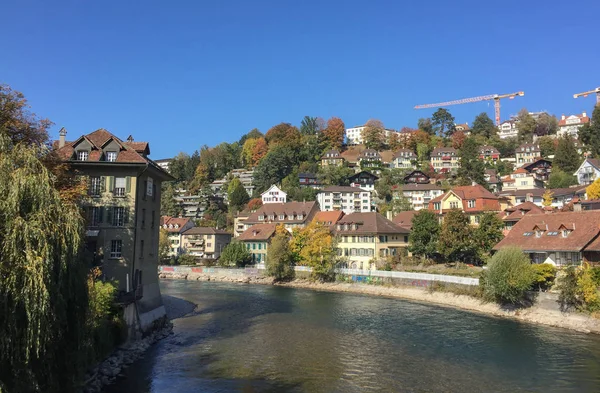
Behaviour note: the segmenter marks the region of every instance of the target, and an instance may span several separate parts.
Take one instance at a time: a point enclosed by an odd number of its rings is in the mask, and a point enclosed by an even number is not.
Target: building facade
[[[187,230],[195,226],[194,225],[193,221],[188,218],[180,218],[176,217],[162,216],[160,224],[163,230],[167,231],[170,246],[168,256],[177,256],[181,254],[183,249],[182,246],[182,234]]]
[[[407,198],[410,202],[413,210],[417,211],[428,207],[430,201],[442,195],[444,191],[442,187],[438,185],[428,183],[424,184],[417,183],[407,184],[397,188],[402,190],[403,196]],[[396,192],[394,192],[394,197],[396,197]]]
[[[343,166],[344,164],[344,158],[343,158],[338,150],[333,149],[326,152],[325,153],[321,158],[321,166]]]
[[[304,228],[313,218],[315,214],[319,211],[317,202],[313,201],[309,202],[270,203],[262,206],[254,212],[252,212],[246,220],[242,222],[246,230],[252,226],[258,224],[264,224],[269,223],[282,225],[290,232],[296,228]]]
[[[373,192],[375,188],[375,182],[379,179],[378,176],[366,171],[361,171],[349,177],[350,187],[358,187],[364,190],[367,190]]]
[[[269,189],[261,194],[262,204],[286,203],[287,201],[287,194],[278,187],[276,185],[272,185]]]
[[[531,163],[541,158],[541,150],[538,144],[532,143],[533,144],[526,143],[521,145],[516,149],[515,154],[516,161],[517,165],[522,165],[527,163]]]
[[[431,159],[431,164],[436,172],[449,172],[458,169],[460,163],[460,159],[457,150],[451,147],[443,147],[441,148],[436,148],[432,151],[430,161]]]
[[[482,213],[487,212],[500,212],[500,207],[499,198],[480,185],[462,186],[456,187],[444,194],[430,201],[428,208],[436,213],[441,217],[450,210],[454,209],[458,209],[464,212],[469,218],[470,224],[475,226],[479,225],[479,218]]]
[[[589,185],[599,178],[600,174],[600,159],[592,159],[588,158],[583,162],[574,174],[577,178],[578,184],[583,185]]]
[[[510,138],[514,138],[518,137],[518,131],[517,122],[514,120],[507,120],[503,122],[498,126],[498,134],[499,138],[503,139]]]
[[[252,262],[260,266],[264,266],[266,259],[268,249],[271,239],[275,236],[277,223],[266,223],[264,224],[256,224],[250,227],[239,236],[238,240],[242,242],[246,247],[252,258]]]
[[[325,188],[317,194],[317,200],[320,207],[321,211],[341,211],[345,214],[348,214],[356,212],[371,212],[371,192],[357,187],[341,186],[331,186]]]
[[[208,259],[219,259],[220,256],[223,250],[231,241],[232,236],[229,232],[209,227],[194,227],[185,231],[182,235],[182,244],[183,252],[193,256]]]
[[[416,154],[412,150],[406,149],[399,149],[394,155],[392,160],[391,167],[401,169],[412,169],[415,167],[417,158]]]
[[[480,153],[479,157],[483,160],[491,163],[495,163],[499,161],[500,161],[500,152],[493,146],[488,145],[484,145],[479,147]]]
[[[568,116],[562,115],[558,123],[559,128],[556,135],[560,137],[568,135],[576,139],[578,136],[579,129],[585,124],[590,123],[590,119],[585,111],[581,114],[577,114]]]

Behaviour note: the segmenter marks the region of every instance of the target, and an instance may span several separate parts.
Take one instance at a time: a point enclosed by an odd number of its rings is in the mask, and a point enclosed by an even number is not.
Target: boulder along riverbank
[[[276,285],[284,287],[302,288],[320,291],[343,292],[397,298],[420,302],[430,303],[442,306],[452,307],[493,316],[514,319],[525,322],[563,328],[586,333],[600,334],[600,320],[589,315],[576,312],[562,312],[557,309],[549,309],[536,302],[533,306],[525,308],[506,308],[494,303],[485,302],[481,299],[465,295],[457,295],[453,293],[430,291],[426,289],[404,286],[371,285],[360,283],[347,283],[343,282],[323,283],[314,282],[304,279],[296,279],[289,282],[276,283],[273,278],[260,276],[248,277],[234,277],[201,273],[188,273],[163,272],[158,276],[162,279],[182,279],[189,280],[227,282],[245,284]]]

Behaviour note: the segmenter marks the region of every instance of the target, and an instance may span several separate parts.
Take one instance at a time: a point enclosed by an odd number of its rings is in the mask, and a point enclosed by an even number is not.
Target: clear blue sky
[[[503,120],[523,107],[533,111],[547,110],[554,114],[592,112],[594,98],[573,99],[571,94],[600,86],[600,45],[596,20],[600,12],[600,2],[591,0],[574,2],[552,1],[328,1],[198,1],[40,1],[2,1],[0,11],[4,39],[0,51],[0,81],[26,94],[35,112],[54,121],[53,138],[64,125],[72,138],[102,127],[125,139],[130,133],[138,140],[150,141],[153,159],[173,156],[180,151],[191,152],[204,144],[214,145],[224,141],[232,142],[254,127],[264,131],[282,121],[298,125],[303,116],[341,117],[348,127],[366,122],[370,118],[381,119],[388,128],[415,127],[418,118],[431,115],[433,110],[413,110],[414,105],[481,95],[525,91],[525,97],[503,101]],[[475,115],[486,110],[493,119],[493,105],[484,102],[449,107],[459,123],[472,121]]]

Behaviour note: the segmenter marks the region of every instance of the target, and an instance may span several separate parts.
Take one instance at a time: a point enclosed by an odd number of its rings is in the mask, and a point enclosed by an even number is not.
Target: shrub
[[[596,286],[600,286],[600,267],[596,266],[597,267],[591,267],[590,270],[591,275],[593,280],[596,285]]]
[[[581,305],[577,295],[577,271],[575,266],[570,266],[565,269],[562,277],[558,281],[559,296],[559,300],[560,306],[562,311],[566,311],[572,308],[580,308]]]
[[[487,300],[494,301],[501,303],[518,304],[524,304],[526,300],[526,292],[531,288],[535,278],[535,274],[528,257],[518,248],[504,248],[496,253],[490,260],[487,271],[483,274],[481,283],[484,295]]]
[[[531,266],[535,274],[534,285],[533,284],[534,289],[543,290],[547,290],[551,288],[554,283],[556,276],[557,271],[556,267],[550,264],[546,263],[540,264],[535,264]]]
[[[600,310],[600,297],[598,291],[598,286],[595,280],[595,272],[586,262],[582,266],[578,267],[571,266],[567,268],[564,275],[559,282],[559,302],[563,311],[573,308],[583,311],[587,311],[592,312]]]
[[[243,243],[237,242],[232,242],[226,246],[221,254],[219,261],[219,266],[232,266],[243,267],[251,263],[252,258],[246,247]]]
[[[195,265],[196,261],[195,257],[191,255],[187,254],[183,254],[179,256],[178,260],[178,264],[181,265]]]
[[[266,269],[267,275],[273,277],[279,281],[293,279],[295,271],[292,264],[293,258],[290,249],[288,235],[279,232],[272,240],[266,258]]]

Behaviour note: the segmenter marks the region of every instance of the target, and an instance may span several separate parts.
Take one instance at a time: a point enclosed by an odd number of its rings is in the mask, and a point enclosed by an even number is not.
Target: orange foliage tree
[[[327,126],[323,132],[324,139],[325,139],[329,147],[335,149],[341,149],[344,142],[345,130],[345,125],[341,118],[335,117],[331,117],[327,122]]]
[[[263,138],[258,138],[253,148],[252,153],[252,157],[251,166],[256,166],[265,155],[267,154],[268,150],[267,141]]]
[[[294,126],[288,123],[281,123],[269,129],[265,135],[265,138],[270,147],[276,145],[281,144],[292,147],[296,147],[300,144],[301,138],[301,134],[299,130]]]

